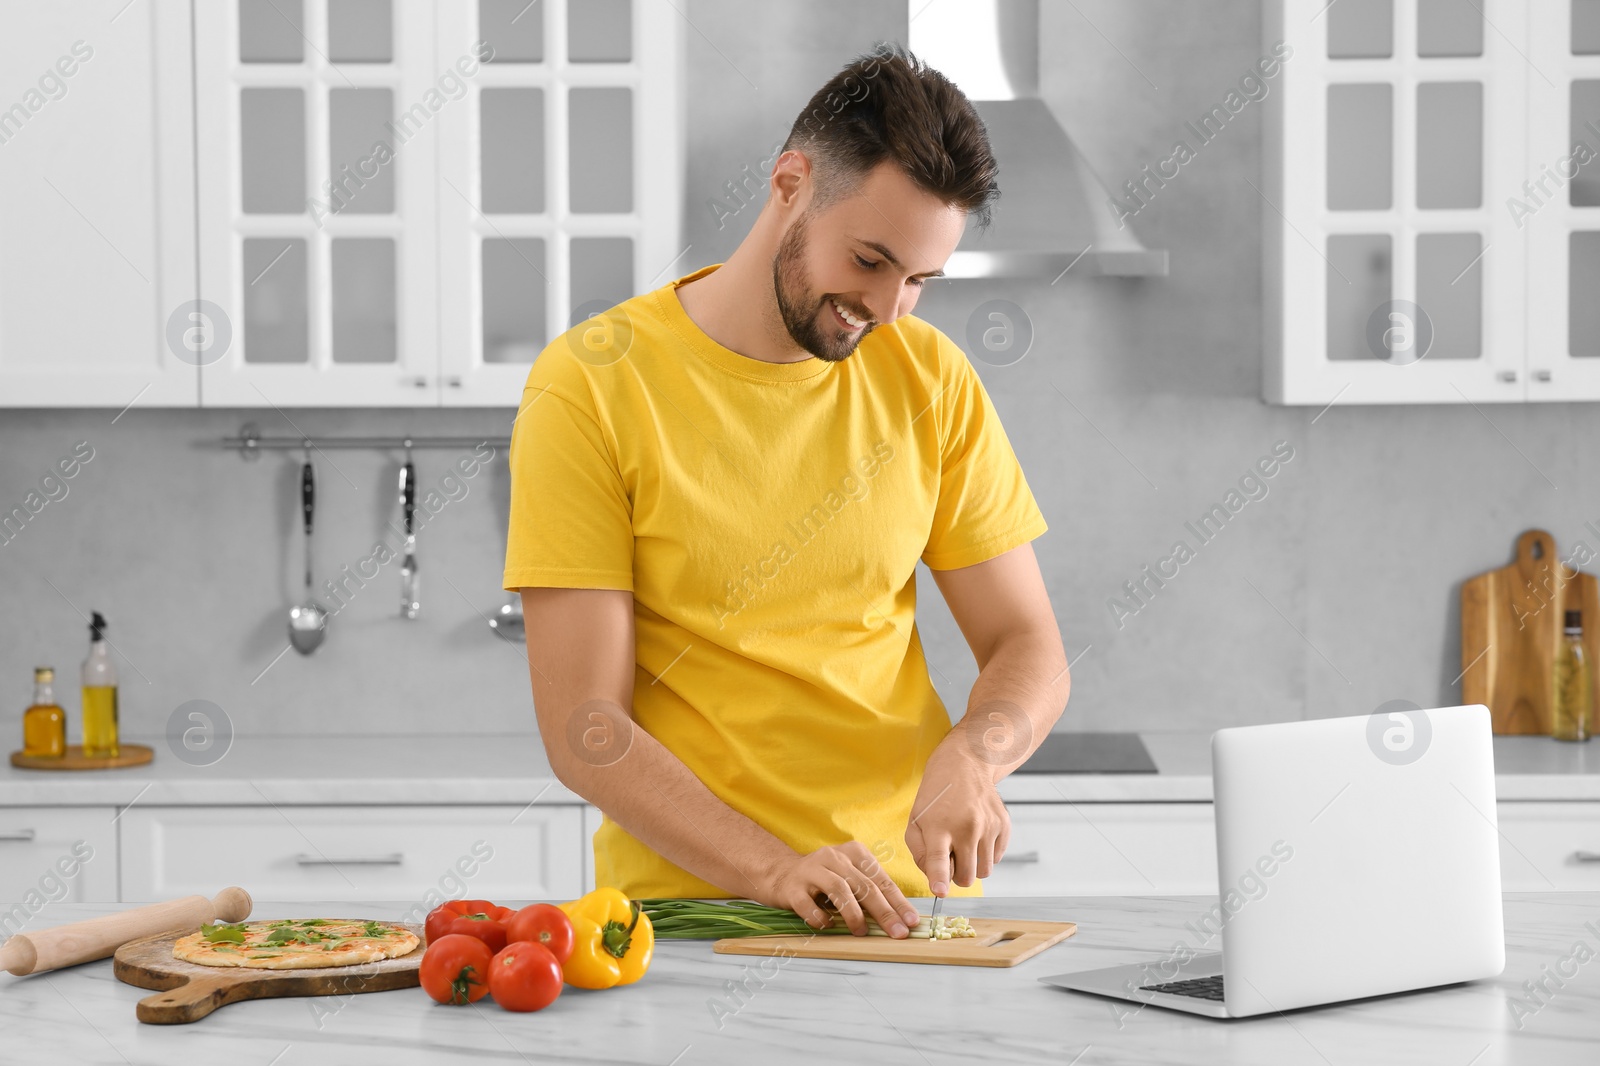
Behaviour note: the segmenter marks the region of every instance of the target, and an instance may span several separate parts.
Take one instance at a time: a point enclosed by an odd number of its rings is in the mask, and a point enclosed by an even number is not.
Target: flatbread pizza
[[[204,966],[285,969],[344,967],[408,955],[420,945],[421,939],[403,924],[345,919],[305,919],[209,925],[174,942],[174,958]]]

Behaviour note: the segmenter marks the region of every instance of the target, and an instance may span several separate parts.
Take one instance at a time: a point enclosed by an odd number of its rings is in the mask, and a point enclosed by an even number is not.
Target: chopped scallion
[[[772,907],[746,900],[711,902],[688,899],[648,899],[640,901],[658,939],[707,939],[786,935],[852,935],[843,919],[835,915],[828,926],[817,930],[792,910]],[[909,939],[946,939],[977,936],[967,920],[960,917],[944,917],[936,924],[925,919],[910,929]],[[866,922],[868,936],[890,936],[868,915]]]

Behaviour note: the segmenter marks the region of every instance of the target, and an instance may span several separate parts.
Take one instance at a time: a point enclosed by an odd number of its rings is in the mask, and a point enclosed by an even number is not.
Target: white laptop
[[[1477,705],[1223,729],[1211,738],[1220,898],[1214,908],[1192,916],[1167,955],[1130,965],[1040,978],[1049,985],[1205,1015],[1236,1018],[1493,977],[1505,964],[1491,725],[1487,708]]]

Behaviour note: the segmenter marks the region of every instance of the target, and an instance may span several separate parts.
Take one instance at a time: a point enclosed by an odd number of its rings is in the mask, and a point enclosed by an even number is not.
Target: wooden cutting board
[[[248,999],[308,996],[334,996],[416,987],[420,984],[419,970],[426,944],[404,956],[355,966],[290,970],[263,970],[204,966],[176,959],[172,954],[174,942],[194,929],[185,929],[131,941],[115,951],[114,975],[126,984],[163,992],[139,1001],[136,1014],[139,1021],[152,1024],[180,1024],[196,1021],[224,1005]],[[420,925],[406,925],[421,939],[425,933]]]
[[[977,933],[977,937],[939,941],[834,935],[771,936],[723,939],[715,942],[714,952],[725,954],[861,961],[999,967],[1011,967],[1076,934],[1076,923],[974,918],[968,920]]]
[[[1552,721],[1553,664],[1562,636],[1565,610],[1583,611],[1583,642],[1600,708],[1600,612],[1600,584],[1593,575],[1575,571],[1562,564],[1553,536],[1535,528],[1520,535],[1513,564],[1475,576],[1463,584],[1461,594],[1462,703],[1482,703],[1490,708],[1493,733],[1549,735]]]

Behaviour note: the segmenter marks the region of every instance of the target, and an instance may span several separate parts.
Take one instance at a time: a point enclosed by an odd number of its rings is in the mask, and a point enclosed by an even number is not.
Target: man
[[[624,303],[553,342],[534,363],[513,434],[511,523],[504,586],[522,591],[535,711],[553,769],[562,782],[606,813],[594,840],[596,881],[638,897],[744,897],[792,909],[820,928],[831,905],[859,935],[869,915],[894,937],[918,919],[907,895],[976,895],[1006,848],[1010,821],[995,784],[1025,760],[1062,712],[1070,687],[1061,640],[1030,543],[1047,529],[994,410],[968,360],[945,335],[909,315],[926,279],[939,276],[972,213],[986,223],[997,169],[979,116],[952,83],[899,49],[882,49],[847,66],[808,103],[773,168],[767,203],[730,259]],[[914,622],[916,562],[926,562],[981,667],[964,716],[954,728],[932,685]]]

